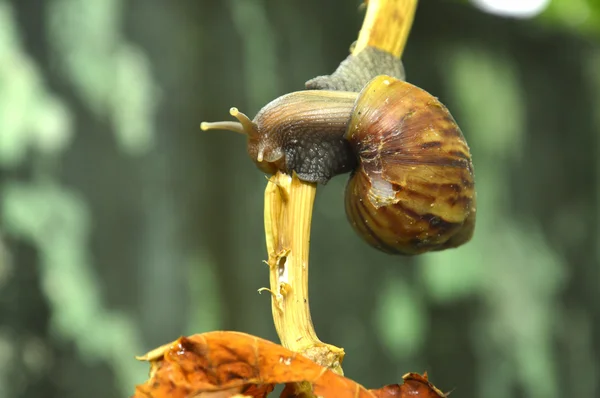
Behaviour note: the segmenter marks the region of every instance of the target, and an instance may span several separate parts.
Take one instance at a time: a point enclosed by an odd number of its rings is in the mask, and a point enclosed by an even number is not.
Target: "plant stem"
[[[367,10],[357,42],[352,51],[355,56],[369,46],[377,48],[386,52],[390,53],[399,58],[402,54],[406,44],[412,25],[417,6],[418,0],[364,0],[368,3]]]
[[[270,178],[265,193],[265,227],[268,262],[270,270],[270,289],[266,289],[272,294],[272,313],[276,329],[283,346],[293,351],[301,353],[318,364],[328,367],[340,374],[344,374],[341,365],[344,355],[343,349],[321,342],[316,335],[310,314],[308,294],[308,275],[310,232],[313,206],[316,190],[316,184],[304,182],[293,176],[279,172]],[[357,54],[368,46],[372,46],[400,57],[405,45],[416,10],[417,0],[369,0],[366,16],[353,54]]]
[[[309,308],[308,291],[308,267],[310,232],[313,205],[316,192],[316,184],[303,182],[296,175],[290,176],[283,173],[277,173],[269,181],[265,194],[265,225],[267,248],[269,257],[270,279],[272,298],[272,309],[275,326],[283,346],[293,351],[301,353],[317,363],[331,368],[341,374],[341,364],[344,354],[342,349],[323,343],[318,338],[314,330]]]

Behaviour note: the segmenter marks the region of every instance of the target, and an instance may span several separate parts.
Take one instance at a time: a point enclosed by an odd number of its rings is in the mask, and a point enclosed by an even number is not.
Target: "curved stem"
[[[283,346],[306,356],[312,360],[337,372],[342,374],[341,362],[344,356],[343,349],[321,342],[315,332],[310,313],[308,295],[308,274],[310,231],[313,205],[316,192],[316,184],[304,182],[293,176],[279,172],[270,178],[265,193],[265,230],[270,272],[270,289],[260,289],[269,291],[272,296],[272,313],[276,329]],[[353,52],[355,55],[368,46],[373,46],[400,58],[416,10],[417,0],[369,0],[364,24]]]
[[[344,350],[321,342],[315,332],[310,313],[308,295],[308,265],[310,232],[313,206],[316,190],[316,184],[303,182],[296,175],[290,176],[283,173],[277,173],[269,181],[265,194],[265,221],[266,241],[269,260],[272,309],[275,326],[283,346],[293,351],[301,353],[322,366],[327,366],[341,374],[341,364],[344,354]]]

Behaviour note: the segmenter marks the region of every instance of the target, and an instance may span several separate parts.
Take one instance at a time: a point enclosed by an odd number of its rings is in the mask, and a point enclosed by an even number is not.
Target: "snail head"
[[[270,134],[266,129],[262,129],[246,115],[233,106],[230,110],[230,115],[239,121],[202,122],[200,126],[201,130],[205,131],[212,130],[227,130],[242,134],[247,137],[247,150],[250,157],[262,171],[268,174],[273,174],[278,170],[284,169],[284,153],[279,143],[275,134]]]

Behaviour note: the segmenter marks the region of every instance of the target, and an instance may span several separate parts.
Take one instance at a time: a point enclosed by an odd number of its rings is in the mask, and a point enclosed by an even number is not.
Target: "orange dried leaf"
[[[324,397],[353,398],[417,397],[422,398],[445,397],[429,383],[426,375],[409,374],[405,376],[403,385],[388,386],[378,390],[369,391],[357,383],[315,363],[303,356],[271,342],[247,334],[236,332],[211,332],[182,338],[154,350],[138,359],[150,362],[150,377],[147,382],[136,387],[134,398],[175,398],[196,397],[219,398],[238,396],[246,396],[260,398],[266,397],[274,388],[275,384],[288,384],[281,396],[290,398],[302,395],[306,393]]]
[[[427,373],[420,375],[416,373],[409,373],[403,376],[404,383],[402,385],[396,384],[386,386],[380,389],[370,391],[376,398],[387,398],[391,397],[398,398],[408,397],[427,398],[444,398],[448,396],[438,389],[428,380]]]

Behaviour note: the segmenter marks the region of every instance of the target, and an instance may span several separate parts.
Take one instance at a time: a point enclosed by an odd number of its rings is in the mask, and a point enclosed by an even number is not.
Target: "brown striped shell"
[[[410,255],[456,247],[470,240],[474,230],[476,207],[474,184],[474,175],[469,148],[460,129],[446,107],[426,91],[406,82],[382,75],[375,78],[362,90],[355,104],[346,135],[359,159],[359,165],[353,172],[346,189],[345,202],[346,214],[353,227],[368,243],[385,252]]]

